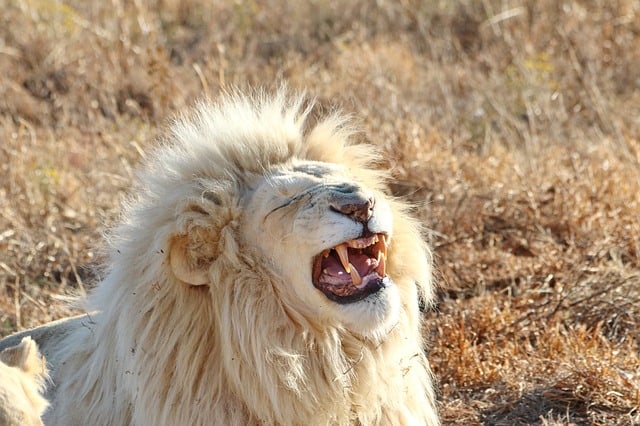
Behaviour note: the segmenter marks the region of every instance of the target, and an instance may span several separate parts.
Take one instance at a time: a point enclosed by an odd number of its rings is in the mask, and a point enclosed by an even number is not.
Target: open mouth
[[[385,234],[376,234],[369,236],[346,241],[332,248],[325,250],[314,258],[312,276],[314,286],[325,294],[329,299],[342,304],[357,302],[377,292],[387,285],[386,266],[388,238]]]

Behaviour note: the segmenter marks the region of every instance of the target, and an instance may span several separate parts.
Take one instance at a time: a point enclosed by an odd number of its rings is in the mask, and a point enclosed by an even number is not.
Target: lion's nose
[[[353,194],[345,194],[334,198],[330,204],[332,209],[353,219],[354,220],[365,223],[371,218],[375,202],[374,198],[361,193],[357,193]]]

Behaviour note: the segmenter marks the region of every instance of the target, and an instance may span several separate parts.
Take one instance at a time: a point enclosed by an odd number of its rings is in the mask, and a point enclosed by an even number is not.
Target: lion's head
[[[282,94],[274,99],[233,97],[217,108],[202,105],[195,121],[183,121],[173,130],[183,159],[165,157],[160,160],[172,171],[182,174],[185,160],[189,162],[192,186],[184,188],[193,192],[182,205],[178,222],[182,227],[173,241],[170,257],[171,270],[179,280],[190,285],[215,285],[215,265],[220,254],[228,254],[230,249],[242,251],[276,278],[270,280],[289,314],[318,323],[345,328],[360,335],[371,337],[387,330],[395,324],[402,309],[415,309],[417,292],[429,288],[429,255],[400,204],[384,193],[385,174],[370,170],[377,154],[371,146],[350,144],[350,133],[345,122],[334,114],[307,131],[304,127],[309,109],[301,111],[302,97],[287,101]],[[229,122],[228,118],[237,116],[239,110],[252,128],[243,129],[241,122]],[[396,227],[400,228],[399,242],[394,244]],[[203,165],[199,170],[193,170],[194,163]],[[409,287],[400,292],[398,284]]]

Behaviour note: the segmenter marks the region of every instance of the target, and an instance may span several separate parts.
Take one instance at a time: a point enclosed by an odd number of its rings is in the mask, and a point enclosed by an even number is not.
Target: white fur
[[[42,394],[47,376],[44,360],[39,353],[35,342],[29,337],[24,337],[19,344],[6,348],[0,352],[0,424],[4,426],[35,426],[42,425],[41,416],[48,405]]]
[[[415,225],[407,216],[405,205],[384,195],[384,175],[369,169],[378,156],[370,146],[349,144],[350,135],[343,118],[333,114],[308,130],[304,124],[310,109],[302,110],[302,97],[289,98],[282,91],[274,96],[229,94],[217,104],[201,104],[192,115],[177,122],[167,140],[148,161],[124,213],[122,224],[109,235],[112,248],[105,277],[88,299],[89,308],[97,313],[31,332],[52,365],[55,388],[45,422],[51,425],[102,424],[166,425],[329,424],[438,424],[429,366],[424,354],[418,298],[431,301],[431,259]],[[312,257],[327,248],[358,235],[363,226],[328,209],[327,188],[347,182],[376,197],[375,212],[370,224],[374,231],[392,234],[386,271],[395,284],[357,303],[342,306],[329,300],[311,284]]]

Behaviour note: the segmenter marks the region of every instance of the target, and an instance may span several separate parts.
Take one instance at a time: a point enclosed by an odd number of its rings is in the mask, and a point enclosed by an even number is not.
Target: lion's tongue
[[[331,284],[343,284],[343,283],[351,280],[351,274],[347,273],[340,260],[333,254],[323,260],[322,265],[323,273],[329,277]],[[374,264],[375,260],[366,255],[358,253],[349,254],[348,260],[357,271],[360,277],[368,275],[375,266]]]

